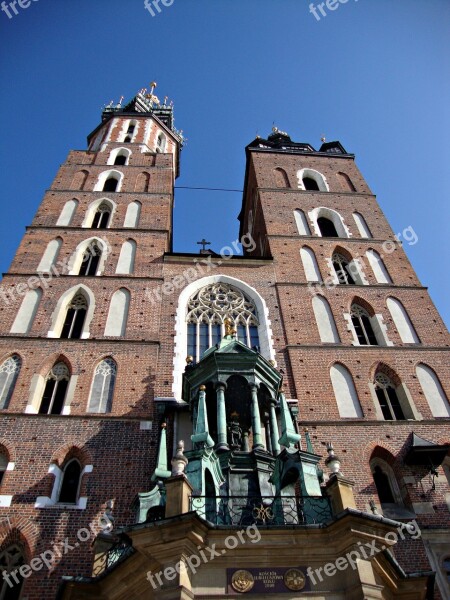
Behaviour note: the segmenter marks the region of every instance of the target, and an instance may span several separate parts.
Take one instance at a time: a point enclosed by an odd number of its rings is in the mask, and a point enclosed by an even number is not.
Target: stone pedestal
[[[168,478],[165,483],[166,491],[166,506],[165,517],[167,518],[183,514],[189,512],[189,502],[193,489],[187,478],[184,474],[179,475]]]
[[[335,516],[348,508],[356,509],[356,505],[353,492],[354,482],[351,481],[345,478],[340,474],[332,474],[327,482],[326,489],[327,493],[330,498],[333,512]]]

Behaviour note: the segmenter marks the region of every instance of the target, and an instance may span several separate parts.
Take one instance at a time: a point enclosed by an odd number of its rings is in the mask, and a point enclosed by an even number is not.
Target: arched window
[[[79,339],[82,333],[88,307],[88,302],[85,296],[82,292],[78,292],[73,298],[68,306],[66,316],[60,337],[67,339]]]
[[[39,287],[38,289],[28,291],[25,296],[10,331],[11,333],[24,334],[29,333],[32,327],[35,316],[38,310],[40,301],[42,296],[42,291]]]
[[[20,372],[22,362],[20,357],[16,354],[14,354],[4,361],[0,367],[0,409],[7,409],[12,395],[14,391],[15,385]]]
[[[289,188],[290,186],[288,178],[286,173],[284,169],[280,168],[275,168],[274,171],[276,187],[281,188]]]
[[[366,255],[370,264],[375,277],[378,283],[393,283],[388,272],[380,255],[373,249],[369,249],[366,253]]]
[[[83,255],[78,275],[83,276],[93,276],[97,275],[99,264],[102,254],[102,250],[98,244],[95,242],[88,246]]]
[[[107,336],[125,336],[130,300],[130,292],[124,288],[121,288],[114,293],[111,299],[104,335]]]
[[[132,139],[131,136],[126,136],[124,140],[124,143],[130,143]]]
[[[117,187],[119,182],[117,178],[115,176],[111,176],[106,179],[106,180],[103,186],[103,191],[108,192],[116,192]]]
[[[335,252],[332,256],[332,262],[339,284],[349,285],[353,285],[356,283],[351,270],[349,261],[342,254]]]
[[[9,462],[8,456],[6,454],[2,448],[0,451],[0,486],[2,482],[5,474],[7,470]]]
[[[116,376],[117,368],[115,361],[110,358],[106,358],[99,363],[96,368],[95,371],[90,394],[88,406],[88,412],[93,413],[108,413],[111,411],[114,388]]]
[[[386,302],[388,308],[398,332],[403,343],[412,343],[416,344],[419,343],[419,339],[404,307],[396,298],[389,297]]]
[[[431,368],[424,364],[419,364],[416,368],[416,374],[428,403],[433,416],[437,418],[442,417],[450,417],[450,405],[440,382],[435,372]]]
[[[373,466],[372,473],[378,496],[381,504],[395,504],[395,498],[392,489],[389,475],[385,472],[379,464]]]
[[[360,345],[379,345],[372,326],[371,318],[368,312],[358,304],[353,304],[351,307],[351,319]]]
[[[128,159],[127,155],[123,154],[117,154],[114,163],[114,165],[126,165],[127,163],[127,159]]]
[[[127,134],[133,134],[135,130],[135,124],[132,122],[128,125]]]
[[[135,201],[130,203],[127,209],[126,215],[124,223],[124,227],[129,228],[134,228],[138,226],[139,222],[140,214],[142,205],[139,201]]]
[[[310,230],[304,213],[301,209],[297,209],[294,211],[294,215],[297,228],[299,235],[311,235]]]
[[[3,574],[3,579],[0,585],[0,600],[19,600],[21,597],[21,592],[23,585],[23,578],[19,571],[20,567],[26,564],[24,551],[17,545],[11,545],[0,554],[0,570]]]
[[[156,149],[156,151],[160,153],[164,153],[166,150],[166,136],[161,132],[160,132],[157,138]]]
[[[306,246],[305,246],[300,249],[300,254],[307,282],[318,282],[322,281],[321,275],[319,269],[314,253],[312,249]]]
[[[108,227],[111,215],[111,209],[110,205],[103,201],[98,207],[95,213],[92,221],[91,228],[100,229],[105,229]]]
[[[83,170],[76,173],[75,174],[72,183],[71,189],[78,190],[83,190],[88,176],[88,171],[84,170]]]
[[[319,217],[317,220],[317,224],[319,228],[322,237],[339,237],[335,226],[333,222],[329,219],[325,217]]]
[[[73,199],[66,202],[56,223],[57,226],[65,226],[70,225],[78,205],[78,200]]]
[[[337,175],[340,185],[343,191],[347,191],[354,192],[356,191],[356,189],[348,175],[342,172],[338,172]]]
[[[357,212],[353,213],[353,217],[357,226],[359,232],[362,238],[372,238],[372,235],[363,216],[360,213]]]
[[[396,388],[389,377],[380,371],[375,377],[374,383],[375,387],[376,395],[378,399],[383,416],[385,420],[405,420],[405,416],[397,393]]]
[[[363,415],[358,396],[354,384],[353,379],[347,368],[340,364],[337,363],[330,368],[330,375],[336,400],[338,407],[340,417],[345,418],[362,418]]]
[[[58,499],[58,503],[69,504],[77,504],[82,470],[79,461],[76,459],[72,459],[67,463],[63,469],[62,479]]]
[[[239,341],[251,348],[259,347],[258,322],[256,307],[253,301],[249,298],[239,289],[227,283],[219,282],[204,287],[193,295],[188,302],[186,319],[187,325],[187,354],[193,356],[195,361],[199,361],[206,350],[219,342],[224,334],[224,328],[223,321],[227,316],[233,320]]]
[[[116,270],[116,274],[129,274],[133,273],[136,250],[136,242],[133,240],[128,240],[123,243],[120,254]]]
[[[143,193],[148,192],[149,188],[150,176],[150,174],[146,172],[141,172],[137,177],[135,187],[135,191],[139,193]]]
[[[62,244],[62,238],[57,238],[50,241],[47,246],[45,251],[37,268],[37,272],[48,272],[55,262]]]
[[[325,192],[330,191],[325,177],[319,172],[313,169],[308,168],[304,168],[297,172],[298,185],[299,189],[315,191],[320,191]]]
[[[305,190],[314,191],[319,191],[319,187],[318,184],[315,179],[314,179],[310,177],[303,177],[302,181]]]
[[[57,415],[61,413],[63,409],[70,377],[70,373],[68,367],[62,362],[58,362],[53,367],[47,376],[44,390],[39,410],[39,414],[53,414]]]
[[[316,321],[320,337],[322,343],[339,343],[340,339],[336,327],[334,318],[328,301],[322,295],[317,295],[312,298],[312,303]]]

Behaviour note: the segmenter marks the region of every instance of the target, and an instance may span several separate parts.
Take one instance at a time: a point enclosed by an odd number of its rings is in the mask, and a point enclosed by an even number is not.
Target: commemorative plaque
[[[253,594],[288,593],[294,591],[298,592],[310,590],[309,580],[306,575],[306,567],[276,567],[274,568],[261,568],[227,569],[227,585],[229,594]]]

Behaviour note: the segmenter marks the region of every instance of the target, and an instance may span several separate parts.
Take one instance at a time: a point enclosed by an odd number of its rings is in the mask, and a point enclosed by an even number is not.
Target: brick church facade
[[[159,102],[152,90],[139,92],[128,104],[105,107],[100,125],[89,135],[87,151],[70,151],[28,228],[0,288],[0,522],[1,600],[40,600],[54,598],[223,598],[247,595],[257,598],[450,598],[450,388],[447,331],[425,288],[418,279],[401,245],[415,240],[412,226],[394,234],[354,160],[339,142],[324,142],[318,150],[275,128],[267,139],[257,138],[248,145],[239,237],[244,254],[232,247],[193,254],[172,252],[172,215],[183,137],[174,127],[173,107]],[[380,542],[396,531],[397,543],[370,556],[360,555],[348,569],[329,569],[331,576],[308,575],[374,539]],[[159,572],[214,543],[223,547],[222,557],[168,576],[155,587],[148,572]],[[259,527],[259,542],[229,549],[225,538],[248,526]]]

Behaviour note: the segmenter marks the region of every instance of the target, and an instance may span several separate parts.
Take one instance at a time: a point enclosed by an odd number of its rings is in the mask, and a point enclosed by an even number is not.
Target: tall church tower
[[[90,546],[99,518],[112,503],[119,522],[133,522],[132,502],[138,490],[147,490],[154,462],[159,433],[153,422],[155,394],[161,380],[155,381],[160,349],[160,307],[148,306],[147,293],[162,281],[162,256],[172,248],[172,218],[175,180],[178,175],[182,135],[174,127],[173,104],[157,100],[153,83],[148,94],[144,89],[129,103],[105,107],[100,125],[89,135],[87,151],[71,151],[56,175],[20,245],[0,290],[1,365],[0,369],[1,447],[0,522],[3,552],[0,567],[10,569],[48,552],[46,565],[18,578],[24,583],[0,581],[1,597],[18,598],[21,584],[23,598],[54,598],[62,575],[72,571],[67,562],[78,565],[75,570],[78,574],[90,575]],[[72,548],[62,557],[57,554],[60,542],[67,537]],[[92,527],[90,540],[77,539],[76,531]]]
[[[172,105],[158,101],[153,84],[127,104],[105,107],[100,124],[88,138],[88,151],[70,151],[27,231],[0,289],[0,427],[0,599],[174,599],[248,597],[280,600],[288,598],[443,599],[449,597],[450,539],[450,467],[448,339],[446,328],[401,247],[418,242],[417,234],[408,223],[395,236],[353,159],[339,142],[323,143],[319,150],[276,129],[265,139],[257,138],[248,147],[239,240],[220,250],[193,254],[172,252],[173,196],[183,138],[174,126]]]

